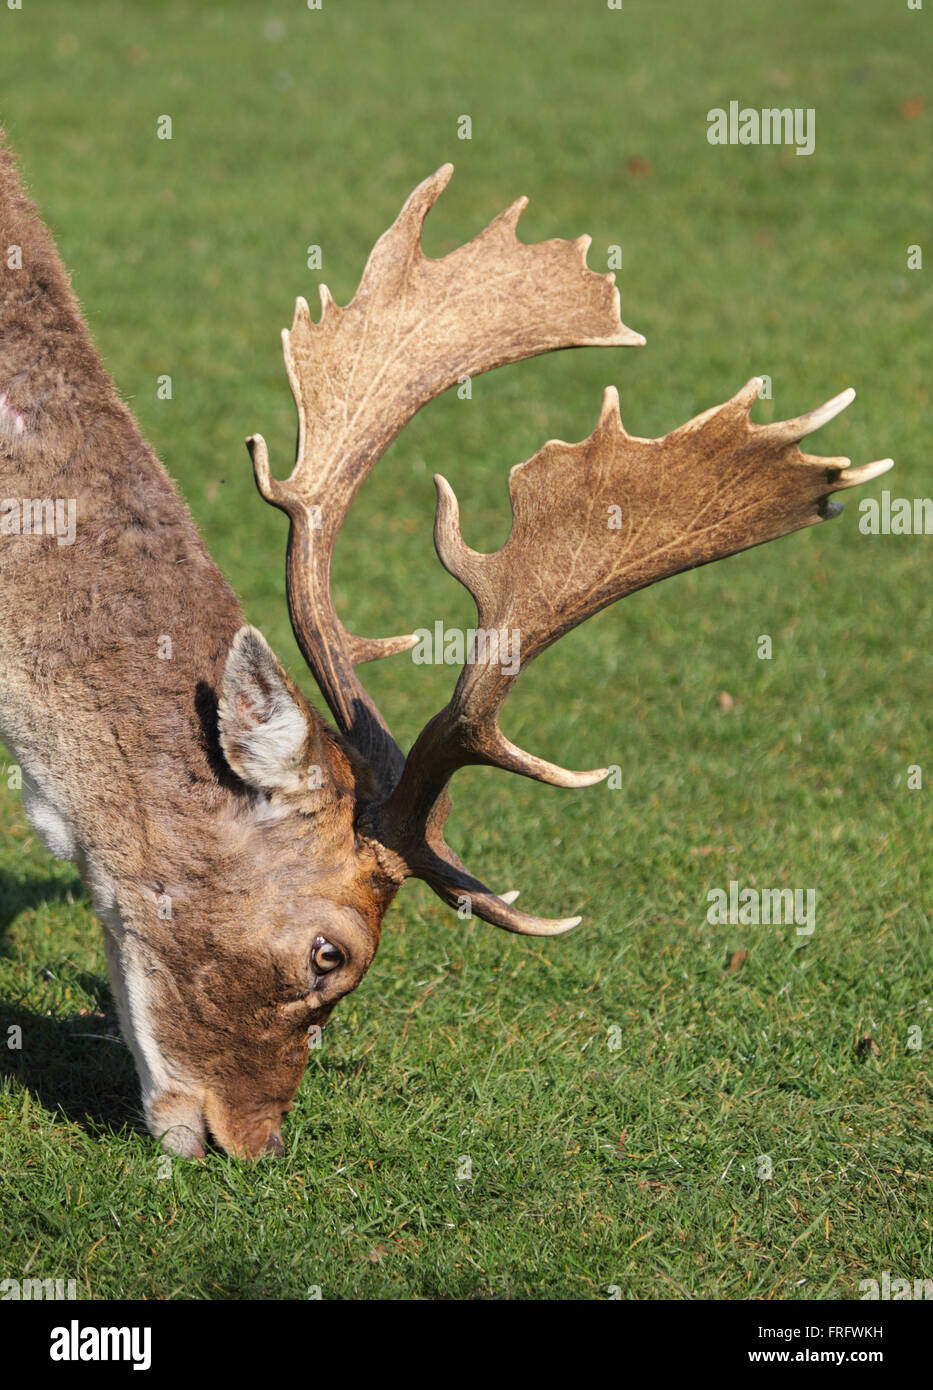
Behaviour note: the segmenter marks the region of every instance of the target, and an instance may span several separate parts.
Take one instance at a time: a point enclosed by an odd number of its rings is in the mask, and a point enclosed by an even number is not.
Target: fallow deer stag
[[[308,1034],[362,978],[376,953],[383,915],[405,877],[422,877],[442,899],[513,933],[559,935],[580,919],[529,916],[471,874],[443,840],[451,775],[468,763],[498,766],[562,788],[595,784],[606,771],[569,772],[518,749],[502,735],[497,717],[516,675],[488,645],[471,653],[449,702],[403,755],[355,673],[358,664],[409,649],[414,636],[364,640],[344,629],[329,593],[330,560],[340,526],[364,478],[415,411],[461,378],[557,348],[642,344],[621,321],[614,277],[586,269],[587,237],[522,245],[516,236],[520,199],[464,246],[435,261],[421,251],[421,224],[452,173],[448,164],[419,186],[373,250],[352,303],[341,309],[322,286],[319,323],[301,298],[283,348],[299,421],[298,461],[286,482],[274,479],[261,435],[248,441],[261,495],[290,516],[287,580],[291,620],[302,651],[338,726],[334,732],[291,681],[215,566],[166,472],[141,436],[96,353],[50,236],[21,190],[10,151],[0,148],[0,670],[0,732],[22,767],[26,813],[52,853],[77,861],[104,929],[107,961],[123,1034],[136,1059],[148,1127],[171,1153],[200,1157],[208,1138],[243,1156],[281,1151],[280,1128],[306,1066]],[[463,543],[453,491],[440,477],[434,540],[442,563],[475,597],[482,634],[518,630],[521,668],[585,618],[637,589],[824,519],[836,510],[828,495],[879,476],[889,460],[847,471],[849,460],[803,455],[796,444],[851,402],[850,390],[800,418],[758,427],[748,419],[761,382],[754,378],[731,399],[655,441],[626,434],[610,387],[593,434],[575,445],[552,440],[510,473],[513,529],[499,552],[481,555]],[[59,535],[54,521],[74,503],[74,536]]]

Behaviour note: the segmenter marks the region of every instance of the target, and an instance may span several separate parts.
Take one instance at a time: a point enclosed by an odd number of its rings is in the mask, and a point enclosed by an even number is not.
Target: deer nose
[[[276,1132],[270,1134],[265,1147],[265,1152],[274,1154],[277,1157],[281,1157],[284,1153],[284,1147],[281,1138]]]

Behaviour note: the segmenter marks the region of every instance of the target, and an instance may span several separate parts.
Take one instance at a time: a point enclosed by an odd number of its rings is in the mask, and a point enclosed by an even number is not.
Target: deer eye
[[[322,974],[332,971],[344,962],[343,953],[323,936],[318,936],[314,941],[311,952],[311,962],[316,972]]]

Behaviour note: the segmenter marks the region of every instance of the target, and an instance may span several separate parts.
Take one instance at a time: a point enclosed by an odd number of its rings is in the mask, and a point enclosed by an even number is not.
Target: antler
[[[404,760],[381,715],[355,675],[356,664],[406,650],[418,640],[413,635],[368,641],[351,635],[336,616],[330,592],[330,566],[337,534],[357,490],[386,448],[420,407],[463,377],[568,345],[641,345],[645,339],[622,325],[614,276],[591,273],[584,264],[590,237],[524,245],[514,232],[527,199],[518,199],[470,242],[437,261],[426,258],[419,243],[424,219],[451,177],[452,165],[446,164],[412,193],[393,226],[377,242],[351,304],[341,309],[321,285],[322,319],[314,325],[305,299],[298,298],[292,328],[283,332],[285,359],[299,418],[297,461],[288,481],[272,479],[265,440],[258,434],[247,441],[260,494],[291,517],[286,579],[290,614],[297,641],[342,732],[372,766],[385,793],[393,789]]]
[[[495,765],[553,785],[579,788],[602,780],[609,769],[573,773],[524,752],[504,738],[497,714],[521,669],[565,633],[612,602],[675,573],[713,561],[838,514],[843,508],[828,501],[829,494],[871,480],[893,466],[888,459],[850,470],[847,458],[820,458],[800,453],[797,442],[841,412],[855,397],[851,389],[798,419],[758,427],[747,418],[763,382],[754,377],[732,400],[701,415],[659,440],[631,437],[622,426],[615,388],[607,388],[597,428],[577,445],[552,440],[509,474],[513,524],[506,545],[489,556],[470,549],[461,538],[457,500],[447,482],[438,475],[435,544],[443,565],[474,595],[486,650],[465,664],[450,703],[425,727],[411,751],[397,787],[382,810],[379,834],[413,874],[426,880],[444,900],[456,906],[466,895],[475,914],[508,930],[537,935],[558,934],[577,924],[579,917],[551,921],[526,915],[510,905],[517,894],[498,897],[469,874],[442,838],[450,803],[445,790],[454,770],[470,763]],[[514,634],[520,641],[520,661],[502,662],[501,640]]]
[[[355,665],[412,647],[415,635],[367,641],[349,634],[335,613],[329,587],[333,546],[352,499],[380,456],[419,407],[464,377],[557,348],[584,345],[636,345],[645,340],[622,325],[614,276],[593,274],[584,264],[589,237],[521,245],[514,230],[527,200],[518,199],[470,242],[437,261],[426,258],[419,243],[423,221],[453,172],[447,164],[417,188],[371,254],[353,302],[341,309],[321,286],[321,321],[312,323],[306,301],[298,299],[292,328],[283,332],[285,359],[299,417],[297,460],[289,480],[273,480],[263,436],[248,439],[259,491],[290,516],[287,581],[290,615],[298,643],[342,732],[373,767],[381,793],[360,815],[371,837],[385,847],[392,877],[420,876],[447,902],[458,906],[466,895],[475,914],[512,932],[557,935],[581,920],[536,918],[511,906],[516,894],[496,895],[468,872],[444,841],[449,779],[464,764],[491,764],[559,786],[582,787],[602,779],[608,771],[570,772],[519,750],[502,735],[497,715],[518,673],[564,633],[620,597],[673,574],[716,560],[834,515],[828,494],[875,478],[892,466],[889,459],[845,472],[849,459],[808,457],[795,445],[851,403],[851,390],[795,420],[757,427],[747,417],[762,383],[755,377],[731,400],[656,441],[629,436],[622,427],[615,388],[608,388],[596,430],[578,445],[552,440],[509,475],[514,525],[503,549],[485,556],[464,545],[454,492],[439,476],[435,544],[443,564],[474,596],[487,649],[470,654],[449,704],[424,728],[406,760],[355,673]],[[507,666],[489,638],[520,641]]]

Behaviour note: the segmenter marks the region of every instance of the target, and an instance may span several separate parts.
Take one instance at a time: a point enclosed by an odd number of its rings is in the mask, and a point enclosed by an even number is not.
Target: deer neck
[[[216,700],[226,652],[243,618],[238,603],[208,553],[172,483],[125,408],[92,343],[54,243],[20,188],[11,154],[0,144],[0,735],[22,767],[27,808],[53,853],[77,859],[119,860],[121,844],[143,859],[157,827],[171,814],[181,826],[208,809],[227,814],[243,796],[216,749]],[[123,865],[107,862],[101,873],[121,872]]]

